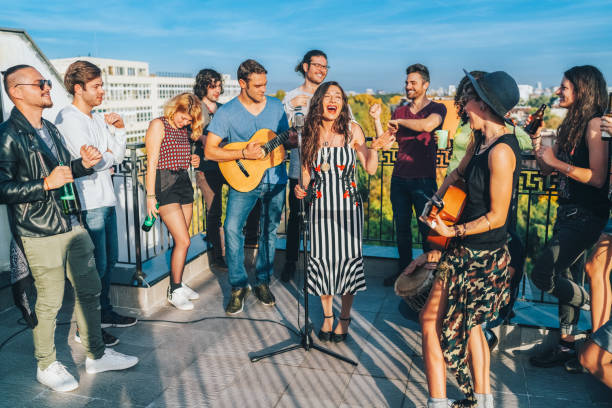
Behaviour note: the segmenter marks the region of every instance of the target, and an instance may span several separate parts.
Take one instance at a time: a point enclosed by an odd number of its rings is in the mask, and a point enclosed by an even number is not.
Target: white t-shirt
[[[84,145],[91,145],[97,148],[103,155],[102,160],[93,167],[95,171],[93,174],[75,179],[75,184],[79,194],[82,209],[87,210],[104,207],[116,206],[116,199],[110,169],[113,165],[122,163],[125,154],[126,138],[124,129],[117,129],[112,126],[107,125],[102,114],[93,113],[91,118],[71,104],[61,110],[56,119],[55,124],[64,139],[65,143],[73,158],[80,158],[80,148]]]

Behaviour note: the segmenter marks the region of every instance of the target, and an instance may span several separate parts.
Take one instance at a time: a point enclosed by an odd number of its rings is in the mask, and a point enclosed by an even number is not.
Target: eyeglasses
[[[48,84],[49,88],[52,88],[52,83],[50,79],[41,79],[34,83],[25,83],[15,84],[15,87],[24,85],[33,86],[37,86],[42,90],[44,90],[46,84],[47,86]]]
[[[310,63],[309,65],[313,66],[320,69],[329,70],[330,68],[330,66],[328,65],[324,65],[317,63]]]

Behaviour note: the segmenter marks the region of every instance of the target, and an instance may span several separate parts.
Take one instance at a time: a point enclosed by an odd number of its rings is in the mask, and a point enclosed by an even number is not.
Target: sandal
[[[331,340],[333,332],[331,331],[326,332],[321,329],[318,333],[318,335],[317,335],[320,341],[326,342]],[[335,315],[333,313],[331,316],[325,316],[324,314],[324,319],[333,318],[331,319],[335,318]]]
[[[334,343],[338,343],[343,342],[347,339],[348,335],[348,328],[347,326],[347,331],[346,333],[338,334],[334,332],[332,336],[332,340]],[[348,321],[349,326],[352,319],[350,317],[348,318],[344,318],[340,317],[339,320],[344,321]]]

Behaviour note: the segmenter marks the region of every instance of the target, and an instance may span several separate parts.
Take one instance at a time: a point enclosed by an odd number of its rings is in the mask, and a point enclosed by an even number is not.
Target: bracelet
[[[457,237],[459,236],[459,230],[457,225],[453,225],[454,236]]]
[[[491,231],[492,228],[489,220],[486,214],[485,213],[484,217],[488,225],[488,231]]]
[[[245,159],[246,159],[244,151],[245,150],[244,147],[241,151],[242,155],[242,158]]]
[[[147,194],[146,197],[149,198],[156,198],[156,195],[154,194]]]
[[[571,170],[571,165],[568,164],[568,165],[565,172],[566,174],[570,174],[569,173]]]

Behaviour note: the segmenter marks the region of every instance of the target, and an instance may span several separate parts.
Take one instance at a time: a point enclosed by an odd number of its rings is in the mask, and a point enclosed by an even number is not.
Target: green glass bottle
[[[76,197],[75,190],[73,181],[65,184],[61,187],[61,191],[60,200],[61,200],[63,213],[67,215],[74,215],[78,214],[79,210],[79,206]],[[59,162],[60,167],[65,165],[61,162]]]
[[[147,232],[150,231],[156,220],[156,217],[154,216],[147,215],[141,227],[143,231]],[[156,209],[159,209],[159,203],[156,204]]]

